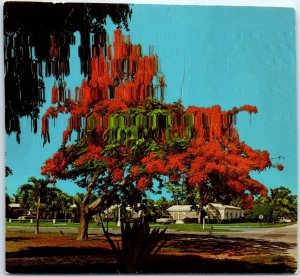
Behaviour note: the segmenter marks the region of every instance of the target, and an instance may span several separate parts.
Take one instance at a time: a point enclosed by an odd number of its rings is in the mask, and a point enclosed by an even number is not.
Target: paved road
[[[291,245],[291,247],[287,250],[288,254],[292,256],[298,261],[298,258],[297,253],[298,255],[297,246],[297,224],[293,224],[285,227],[273,228],[261,228],[253,229],[250,231],[245,230],[244,232],[221,233],[224,235],[228,237],[237,238],[235,237],[248,238],[266,240],[272,242],[280,242],[285,243]]]

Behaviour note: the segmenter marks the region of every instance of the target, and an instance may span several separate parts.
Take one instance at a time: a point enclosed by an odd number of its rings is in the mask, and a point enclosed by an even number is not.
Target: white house
[[[241,208],[233,206],[214,203],[210,203],[203,208],[203,209],[206,213],[209,220],[217,220],[215,221],[230,220],[228,221],[239,219],[243,217],[244,215],[243,211]]]
[[[174,205],[170,207],[167,210],[170,214],[176,221],[181,220],[182,220],[185,218],[197,218],[199,217],[199,213],[197,211],[193,210],[191,205]]]
[[[202,209],[204,213],[205,214],[201,213],[203,217],[205,215],[207,215],[209,220],[212,221],[217,221],[219,222],[223,220],[233,220],[238,219],[244,216],[243,210],[241,208],[232,206],[219,204],[215,203],[210,203]],[[191,205],[174,205],[170,207],[167,210],[170,214],[176,221],[180,221],[184,219],[185,218],[199,218],[199,212],[195,210],[193,210]]]

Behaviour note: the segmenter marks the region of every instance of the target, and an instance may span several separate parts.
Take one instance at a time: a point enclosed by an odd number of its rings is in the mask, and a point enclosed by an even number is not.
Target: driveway
[[[284,243],[291,246],[287,249],[287,253],[292,256],[298,261],[297,256],[297,224],[293,224],[285,227],[271,228],[261,228],[251,229],[251,231],[235,232],[226,233],[226,232],[222,233],[222,236],[225,236],[229,238],[248,238],[260,240],[264,240],[275,243],[279,242]]]

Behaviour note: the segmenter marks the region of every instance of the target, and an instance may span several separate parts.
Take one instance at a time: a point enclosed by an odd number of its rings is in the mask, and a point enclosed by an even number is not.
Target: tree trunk
[[[39,234],[39,220],[40,214],[39,216],[40,201],[40,197],[38,197],[38,200],[36,214],[36,223],[35,230],[35,234]]]
[[[80,218],[78,230],[78,235],[77,240],[87,240],[88,238],[88,227],[89,221],[91,217],[90,212],[89,214],[88,208],[82,205],[80,208]]]
[[[201,205],[199,205],[199,211],[198,220],[198,224],[201,224]]]

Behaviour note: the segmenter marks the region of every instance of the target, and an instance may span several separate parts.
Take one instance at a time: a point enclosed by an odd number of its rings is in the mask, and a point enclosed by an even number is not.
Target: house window
[[[176,214],[175,212],[173,218],[177,221],[179,218],[177,211]]]
[[[225,219],[228,219],[228,212],[225,212]]]

